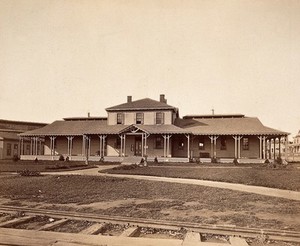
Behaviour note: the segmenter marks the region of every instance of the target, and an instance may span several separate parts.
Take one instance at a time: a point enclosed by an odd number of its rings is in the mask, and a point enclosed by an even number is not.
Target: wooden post
[[[281,158],[281,136],[277,139],[280,139],[278,140],[279,142],[279,158]]]
[[[213,156],[213,147],[214,139],[213,141],[214,137],[215,136],[209,136],[209,137],[211,141],[211,159]]]
[[[123,144],[124,148],[123,146],[124,149],[123,154],[125,158],[126,154],[126,135],[125,133],[123,137],[124,139],[124,146]]]

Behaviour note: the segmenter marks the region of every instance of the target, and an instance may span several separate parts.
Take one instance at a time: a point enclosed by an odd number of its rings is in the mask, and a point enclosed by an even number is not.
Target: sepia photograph
[[[300,246],[300,0],[0,0],[0,245],[7,246],[261,246]]]

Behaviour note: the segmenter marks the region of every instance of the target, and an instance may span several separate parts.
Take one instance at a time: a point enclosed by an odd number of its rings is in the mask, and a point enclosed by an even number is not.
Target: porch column
[[[67,137],[68,143],[68,151],[67,155],[70,156],[72,156],[72,145],[73,145],[72,141],[74,137],[67,136],[69,137]]]
[[[213,139],[214,137],[213,136],[209,136],[209,137],[211,141],[211,157],[213,157],[213,146],[214,140]]]
[[[190,159],[190,135],[188,134],[184,136],[188,137],[187,138],[187,158]]]
[[[82,156],[86,156],[86,137],[84,134],[82,137]]]
[[[166,154],[168,158],[170,154],[170,139],[172,136],[173,135],[168,135],[167,138],[167,153]]]
[[[121,135],[119,135],[121,142],[120,151],[119,156],[122,157],[120,156],[125,156],[125,134]]]
[[[105,135],[102,136],[102,142],[103,140],[102,145],[102,154],[104,158],[105,155],[105,140],[107,136]]]
[[[271,150],[272,146],[271,148],[272,143],[272,139],[270,137],[269,142],[269,159],[272,159],[272,152]]]
[[[276,158],[276,139],[275,137],[273,142],[274,152],[274,161]]]
[[[23,155],[24,153],[24,139],[25,138],[21,137],[20,150],[20,155]]]
[[[237,136],[233,136],[234,140],[235,156],[236,159],[238,157],[237,152]]]
[[[123,152],[124,158],[126,155],[126,135],[125,133],[123,137],[124,141],[124,143],[123,150],[124,148]]]
[[[147,142],[147,138],[151,135],[146,133],[145,134],[145,144],[144,149],[145,147],[145,152],[144,153],[146,157],[147,154],[147,147],[148,149]]]
[[[35,137],[35,155],[39,154],[38,153],[37,151],[38,149],[38,142],[39,138],[37,137]]]
[[[244,137],[242,136],[238,136],[237,141],[238,139],[238,149],[237,147],[238,159],[242,158],[241,157],[241,139]]]
[[[73,142],[73,138],[75,137],[70,137],[70,156],[72,156]]]
[[[166,140],[167,136],[165,135],[163,135],[164,141],[164,152],[163,157],[166,157]]]
[[[279,158],[281,158],[281,136],[277,139],[279,139]]]
[[[102,156],[102,135],[98,135],[99,139],[99,155],[101,159]]]
[[[88,156],[91,156],[91,136],[87,136],[88,142]]]
[[[30,139],[30,155],[33,155],[33,142],[32,144],[33,140],[31,136]]]
[[[266,159],[266,136],[263,136],[263,143],[262,158],[265,159]]]
[[[67,138],[67,154],[69,157],[70,147],[70,141],[69,137],[65,137]]]
[[[50,138],[50,156],[52,156],[52,137],[48,137]]]
[[[121,139],[121,143],[119,155],[121,158],[123,154],[123,136],[121,135],[119,135],[120,141]]]
[[[262,159],[262,136],[258,136],[259,142],[259,159]]]

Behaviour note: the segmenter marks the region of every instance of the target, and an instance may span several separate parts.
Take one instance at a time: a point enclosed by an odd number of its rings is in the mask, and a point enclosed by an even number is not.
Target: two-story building
[[[199,158],[204,161],[214,157],[224,161],[230,161],[234,158],[241,159],[252,159],[263,160],[269,158],[275,158],[281,155],[280,150],[272,156],[267,153],[267,146],[277,139],[287,139],[288,133],[280,131],[264,126],[257,118],[249,117],[240,114],[226,115],[191,115],[180,118],[178,108],[168,105],[164,95],[160,95],[159,101],[147,98],[133,101],[131,96],[127,96],[127,102],[113,107],[106,108],[107,117],[66,118],[55,122],[42,128],[20,134],[21,138],[26,137],[34,139],[32,149],[41,138],[45,141],[46,148],[43,155],[23,155],[21,159],[57,159],[61,155],[68,156],[70,160],[91,160],[120,161],[127,156],[137,156],[146,157],[150,160],[156,159],[164,161],[179,161],[186,162],[193,158]]]

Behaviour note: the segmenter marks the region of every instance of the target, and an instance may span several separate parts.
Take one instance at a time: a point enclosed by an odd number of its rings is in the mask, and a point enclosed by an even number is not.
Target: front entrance
[[[136,137],[135,140],[135,150],[134,155],[137,156],[142,156],[142,141],[141,137]]]

